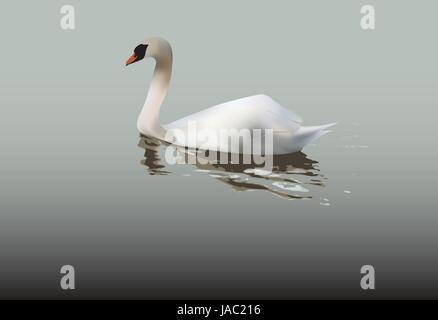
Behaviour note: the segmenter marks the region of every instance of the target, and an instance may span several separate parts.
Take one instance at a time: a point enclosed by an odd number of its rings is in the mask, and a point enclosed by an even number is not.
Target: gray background
[[[0,69],[0,297],[175,298],[353,298],[438,297],[437,210],[436,198],[437,74],[437,1],[300,1],[38,1],[2,1],[0,11],[1,52]],[[125,69],[124,61],[145,37],[159,35],[171,42],[174,52],[174,71],[170,90],[161,114],[163,123],[218,103],[257,93],[265,93],[303,116],[307,124],[339,123],[334,131],[303,151],[318,164],[321,173],[326,178],[325,187],[311,189],[312,200],[288,201],[265,191],[239,192],[191,166],[170,168],[171,175],[151,175],[141,162],[144,158],[135,125],[153,69],[152,60]],[[66,263],[76,267],[77,290],[66,293],[59,288],[59,268]],[[376,31],[367,32],[360,29],[360,7],[364,4],[376,4]],[[69,3],[76,7],[76,31],[63,31],[59,26],[61,5]],[[364,292],[359,287],[361,265],[372,264],[376,269],[376,291]]]

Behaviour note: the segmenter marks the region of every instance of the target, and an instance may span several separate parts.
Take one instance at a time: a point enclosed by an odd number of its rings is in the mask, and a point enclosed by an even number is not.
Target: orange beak
[[[136,54],[135,53],[131,55],[126,62],[126,66],[127,66],[135,62],[137,58]]]

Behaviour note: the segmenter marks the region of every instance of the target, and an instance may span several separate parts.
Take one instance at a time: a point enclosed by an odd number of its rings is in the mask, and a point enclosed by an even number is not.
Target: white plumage
[[[153,77],[144,106],[137,122],[137,127],[142,134],[177,144],[194,148],[202,148],[211,150],[224,151],[229,150],[229,146],[224,144],[228,142],[220,139],[206,144],[204,138],[202,145],[200,140],[175,140],[169,141],[166,134],[169,130],[173,131],[178,130],[188,135],[190,124],[194,124],[199,132],[227,130],[255,129],[272,130],[273,134],[273,155],[286,154],[300,151],[305,145],[327,133],[329,128],[336,123],[319,126],[301,126],[302,120],[297,114],[283,107],[268,96],[263,94],[247,97],[223,103],[187,116],[165,125],[160,125],[158,120],[160,107],[165,97],[170,80],[172,68],[172,51],[168,42],[160,38],[151,38],[145,41],[147,48],[146,55],[155,58],[156,65]]]

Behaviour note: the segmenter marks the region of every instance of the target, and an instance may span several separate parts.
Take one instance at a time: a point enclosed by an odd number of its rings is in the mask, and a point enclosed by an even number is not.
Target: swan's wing
[[[195,123],[197,129],[211,129],[215,130],[226,129],[272,129],[276,132],[294,132],[298,130],[302,121],[301,117],[289,110],[283,107],[266,95],[256,95],[220,104],[199,112],[180,119],[165,126],[168,130],[177,128],[182,129],[186,128],[190,122]]]

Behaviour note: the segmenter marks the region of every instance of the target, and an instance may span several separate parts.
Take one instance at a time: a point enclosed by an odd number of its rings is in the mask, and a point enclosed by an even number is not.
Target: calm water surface
[[[66,32],[59,28],[59,3],[55,1],[33,2],[16,0],[1,10],[2,54],[0,66],[0,297],[66,297],[59,289],[59,267],[67,263],[76,267],[77,289],[73,297],[196,298],[303,298],[438,297],[438,239],[437,180],[438,57],[436,2],[413,3],[389,0],[378,3],[376,31],[366,32],[359,27],[361,1],[262,1],[220,1],[213,6],[202,1],[173,2],[171,11],[167,2],[136,1],[135,8],[122,2],[77,1],[77,30]],[[151,34],[166,37],[174,48],[174,65],[171,85],[160,115],[163,124],[223,102],[263,92],[303,117],[306,125],[338,122],[331,132],[297,154],[276,158],[272,173],[255,166],[169,165],[163,161],[164,146],[153,140],[139,138],[135,124],[154,68],[151,60],[126,68],[123,63],[138,43]],[[376,268],[376,291],[371,293],[360,290],[360,267],[369,263]]]

